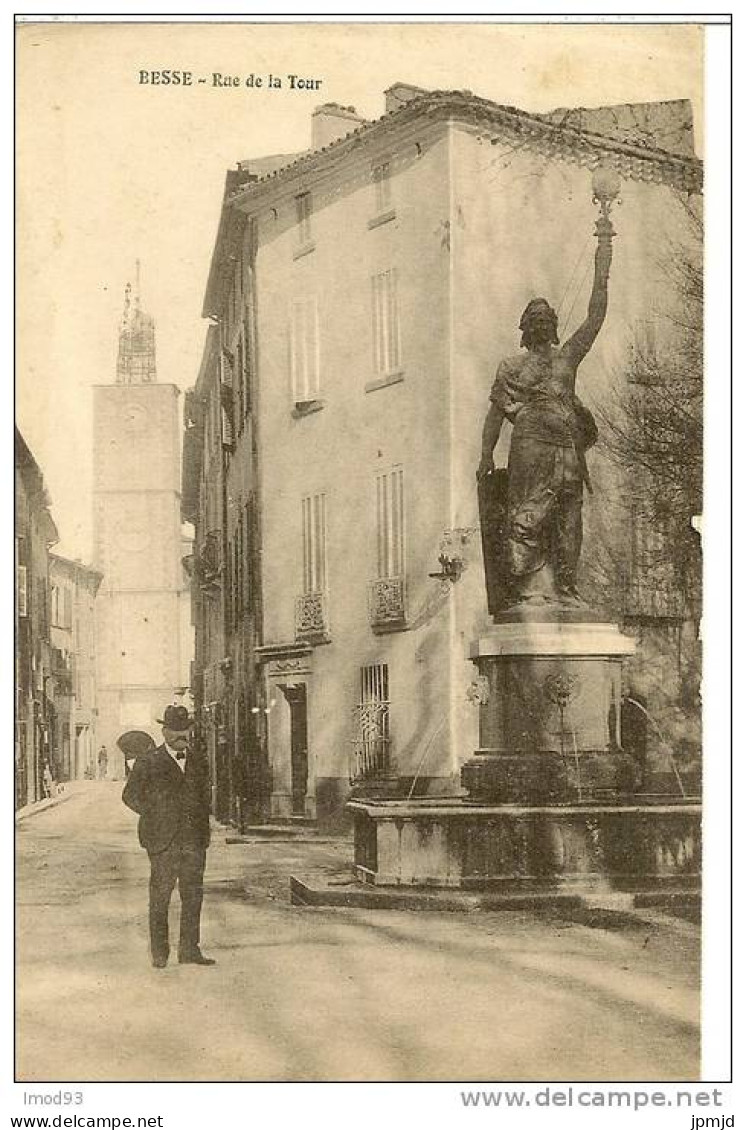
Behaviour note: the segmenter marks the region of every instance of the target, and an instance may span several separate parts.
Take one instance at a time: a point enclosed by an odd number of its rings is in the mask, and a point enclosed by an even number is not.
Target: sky
[[[398,80],[431,89],[467,89],[481,96],[537,113],[559,107],[689,98],[692,102],[698,152],[702,152],[702,35],[696,26],[416,24],[29,24],[17,30],[17,421],[44,474],[61,537],[57,553],[91,559],[91,385],[114,381],[118,330],[126,281],[133,279],[135,258],[142,261],[142,301],[156,320],[158,379],[188,389],[196,380],[206,328],[200,314],[227,168],[244,158],[306,149],[310,144],[310,115],[325,100],[353,106],[367,118],[384,113],[384,90]],[[189,87],[140,85],[139,71],[164,68],[190,70],[209,81]],[[246,75],[282,75],[282,90],[246,88]],[[319,90],[290,90],[287,74],[322,80]],[[241,76],[239,87],[213,87],[212,73]]]

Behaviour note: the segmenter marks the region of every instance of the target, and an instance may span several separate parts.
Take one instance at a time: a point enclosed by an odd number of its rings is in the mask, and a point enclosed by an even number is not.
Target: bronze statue
[[[510,605],[581,604],[575,579],[582,540],[583,485],[591,489],[584,453],[598,438],[593,416],[575,394],[577,368],[590,349],[604,321],[607,308],[607,285],[612,255],[613,227],[604,208],[596,226],[597,245],[593,286],[586,319],[563,345],[559,345],[556,313],[544,298],[535,298],[527,305],[519,324],[525,353],[507,358],[499,364],[490,395],[491,404],[482,429],[482,455],[477,474],[489,607],[493,614]],[[514,424],[507,473],[494,470],[493,452],[506,418]]]

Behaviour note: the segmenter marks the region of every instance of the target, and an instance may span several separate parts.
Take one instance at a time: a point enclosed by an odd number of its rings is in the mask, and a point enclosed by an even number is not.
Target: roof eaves
[[[235,237],[243,221],[241,213],[231,206],[230,195],[230,187],[233,170],[228,172],[218,228],[213,248],[201,316],[207,318],[215,316],[215,307],[219,305],[219,296],[224,280],[226,249]]]
[[[534,133],[537,140],[552,138],[559,144],[563,142],[570,148],[582,148],[614,154],[631,162],[645,162],[662,170],[666,168],[673,174],[688,181],[694,186],[702,184],[702,162],[657,147],[639,145],[565,123],[552,121],[545,116],[533,114],[515,107],[496,103],[463,91],[435,91],[421,95],[379,118],[358,127],[320,149],[310,151],[286,165],[236,190],[225,201],[231,206],[263,194],[270,182],[280,183],[301,171],[320,164],[324,157],[346,146],[350,147],[364,136],[372,138],[402,121],[416,117],[420,112],[482,115],[513,132]]]
[[[70,567],[73,570],[95,578],[103,579],[104,574],[99,570],[79,560],[68,558],[60,554],[54,553],[50,553],[50,560],[57,562]]]

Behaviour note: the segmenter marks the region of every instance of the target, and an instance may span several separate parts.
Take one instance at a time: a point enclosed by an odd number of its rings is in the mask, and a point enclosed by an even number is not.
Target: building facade
[[[239,269],[226,275],[219,260],[206,297],[205,312],[211,319],[198,381],[186,398],[182,517],[195,526],[192,584],[193,615],[196,627],[194,695],[201,737],[213,768],[214,810],[219,817],[242,826],[267,818],[270,787],[265,735],[266,707],[256,665],[256,650],[261,644],[261,582],[258,490],[257,387],[255,377],[255,325],[254,229],[241,215],[228,213],[219,235],[220,247],[235,249]],[[228,174],[226,195],[247,180],[247,174],[240,170]]]
[[[56,718],[52,682],[53,659],[50,629],[49,549],[58,542],[58,533],[50,509],[50,502],[41,470],[17,427],[15,433],[15,552],[16,574],[15,629],[15,807],[19,808],[44,798],[44,767],[52,761]]]
[[[128,285],[120,333],[115,383],[94,386],[94,561],[103,578],[98,597],[96,621],[98,676],[98,742],[107,748],[109,776],[123,777],[123,757],[116,744],[123,732],[138,728],[159,735],[157,720],[166,704],[182,700],[188,689],[192,649],[187,576],[182,563],[190,548],[183,535],[180,516],[180,443],[177,386],[156,381],[154,320],[141,309],[138,293],[132,296]]]
[[[53,663],[53,681],[56,710],[57,781],[94,777],[97,747],[96,616],[96,598],[102,578],[100,573],[80,562],[51,554],[50,559],[50,627]]]
[[[656,317],[670,292],[665,260],[668,243],[684,237],[680,211],[701,189],[701,167],[691,149],[691,122],[684,104],[533,116],[460,92],[430,93],[399,83],[387,93],[387,114],[365,123],[349,108],[327,105],[315,113],[312,150],[298,156],[243,162],[228,178],[203,311],[212,321],[195,397],[184,492],[204,546],[214,525],[220,556],[193,590],[197,645],[194,692],[205,714],[221,712],[227,763],[226,793],[266,816],[339,822],[351,790],[416,795],[458,791],[460,767],[477,746],[477,720],[469,644],[487,625],[474,473],[479,459],[481,426],[497,361],[518,351],[520,314],[531,297],[544,293],[557,308],[563,338],[584,318],[594,254],[591,170],[611,163],[623,183],[606,324],[579,379],[579,396],[593,408],[603,404],[620,373],[638,327]],[[600,596],[591,566],[597,529],[625,492],[616,481],[610,498],[587,498],[585,592],[592,605]],[[591,476],[614,478],[596,450],[589,457]],[[504,462],[510,436],[501,437],[496,463]]]

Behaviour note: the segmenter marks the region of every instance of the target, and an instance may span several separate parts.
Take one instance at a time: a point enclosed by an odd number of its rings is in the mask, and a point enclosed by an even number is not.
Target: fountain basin
[[[461,797],[410,800],[355,800],[348,803],[354,822],[354,872],[359,881],[379,886],[440,887],[479,890],[583,892],[602,891],[637,892],[698,887],[701,867],[701,803],[695,797],[657,803],[650,797],[639,802],[583,803],[562,805],[480,804]]]

